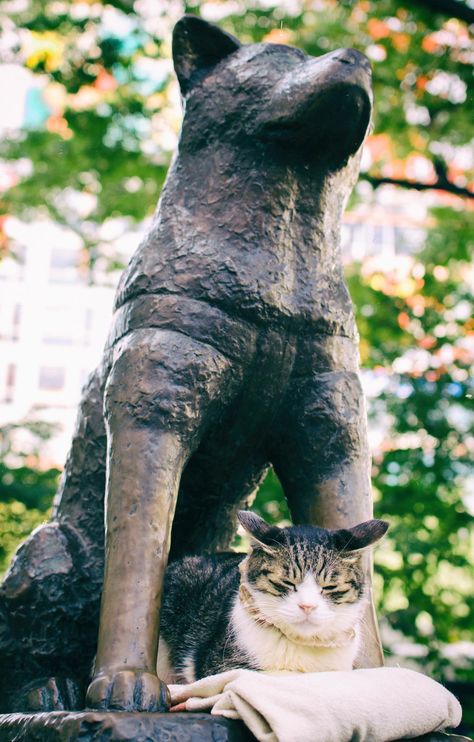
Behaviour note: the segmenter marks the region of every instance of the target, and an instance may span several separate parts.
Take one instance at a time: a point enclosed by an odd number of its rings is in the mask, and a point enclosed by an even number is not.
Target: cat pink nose
[[[307,615],[309,615],[316,607],[315,605],[298,603],[298,607]]]

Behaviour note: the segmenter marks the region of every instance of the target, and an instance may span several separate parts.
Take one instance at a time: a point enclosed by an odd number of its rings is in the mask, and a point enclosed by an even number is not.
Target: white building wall
[[[60,431],[46,452],[49,462],[63,463],[73,425],[82,387],[88,375],[99,362],[110,323],[114,293],[113,287],[86,285],[79,267],[81,254],[77,246],[57,246],[53,244],[40,244],[33,241],[21,249],[22,264],[8,257],[0,263],[0,426],[13,421],[28,420],[43,420],[59,424]]]

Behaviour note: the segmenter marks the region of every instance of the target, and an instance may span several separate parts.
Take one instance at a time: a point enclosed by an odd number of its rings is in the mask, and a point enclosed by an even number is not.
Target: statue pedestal
[[[171,714],[85,711],[77,712],[58,712],[31,714],[8,714],[0,715],[0,742],[251,742],[256,739],[241,722],[233,721],[203,713],[175,713]],[[446,735],[442,733],[435,733],[417,738],[419,742],[469,742],[468,738],[455,735]]]
[[[233,721],[203,713],[149,713],[103,712],[88,711],[74,712],[59,712],[28,714],[17,713],[0,715],[0,742],[160,742],[250,742],[255,739],[241,722]]]

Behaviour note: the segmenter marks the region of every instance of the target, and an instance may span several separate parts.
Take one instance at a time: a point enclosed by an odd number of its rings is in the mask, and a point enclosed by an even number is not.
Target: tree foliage
[[[350,284],[357,305],[364,352],[364,364],[375,376],[383,374],[386,382],[373,407],[373,415],[380,415],[381,409],[389,415],[392,425],[374,459],[373,475],[377,512],[392,523],[387,546],[379,551],[376,559],[383,582],[381,598],[391,625],[427,648],[427,660],[438,675],[445,673],[448,663],[440,651],[441,643],[472,639],[472,612],[474,608],[474,580],[470,566],[474,549],[472,514],[468,509],[466,484],[472,459],[474,440],[470,431],[472,424],[472,385],[467,342],[472,323],[472,293],[468,284],[470,267],[466,260],[469,248],[473,246],[474,214],[439,209],[434,212],[437,221],[428,234],[424,249],[407,262],[402,276],[387,275],[368,265],[352,273]],[[472,674],[472,668],[465,667],[458,675]]]
[[[53,435],[54,429],[50,424],[39,422],[21,421],[0,427],[0,576],[5,571],[18,543],[29,535],[33,528],[47,519],[52,500],[58,485],[59,470],[55,468],[45,468],[40,466],[41,451],[43,444]],[[16,440],[16,433],[21,433],[21,441]]]

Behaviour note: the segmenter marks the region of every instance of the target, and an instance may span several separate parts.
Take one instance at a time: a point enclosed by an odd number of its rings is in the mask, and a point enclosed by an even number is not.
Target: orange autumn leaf
[[[407,305],[412,309],[421,310],[419,309],[424,309],[425,305],[425,301],[423,296],[419,294],[414,294],[407,297],[406,300]],[[422,288],[424,283],[422,279],[418,279],[416,283],[417,283],[417,288]],[[418,283],[418,281],[421,281],[421,287]]]
[[[395,159],[384,168],[384,172],[383,174],[389,177],[402,179],[406,177],[406,162],[400,159]]]
[[[118,84],[115,78],[109,73],[105,70],[101,69],[94,83],[94,88],[102,92],[108,92],[112,91],[116,89]]]
[[[399,8],[396,12],[396,16],[403,21],[407,20],[408,14],[407,10],[403,8]]]
[[[0,215],[0,260],[4,257],[1,253],[7,253],[8,237],[4,230],[7,221],[9,217],[9,214]]]
[[[422,349],[429,350],[436,346],[437,342],[435,337],[431,336],[426,336],[420,340],[418,344]]]
[[[408,51],[410,44],[410,36],[405,33],[395,33],[392,37],[392,43],[395,49],[401,53],[405,53]]]
[[[423,40],[421,45],[423,50],[430,54],[434,53],[439,47],[439,43],[437,41],[435,34],[430,34],[425,36]]]
[[[382,21],[378,19],[373,18],[368,21],[367,25],[368,31],[374,40],[378,40],[383,38],[387,38],[390,34],[390,30],[386,24]]]
[[[398,322],[399,326],[403,329],[407,329],[409,325],[410,321],[409,315],[405,312],[400,312],[398,316]]]
[[[389,136],[386,134],[377,134],[369,137],[366,144],[371,156],[373,163],[391,156],[393,146]]]
[[[415,149],[421,150],[425,150],[427,146],[428,141],[423,135],[423,134],[415,130],[411,130],[413,131],[409,131],[408,135],[410,143]]]
[[[263,37],[263,42],[267,43],[280,44],[291,44],[293,37],[292,33],[289,29],[279,28],[274,28],[268,33]]]
[[[73,136],[73,132],[69,128],[67,122],[65,118],[61,116],[50,116],[46,122],[46,128],[49,132],[57,134],[64,139],[69,139]]]

